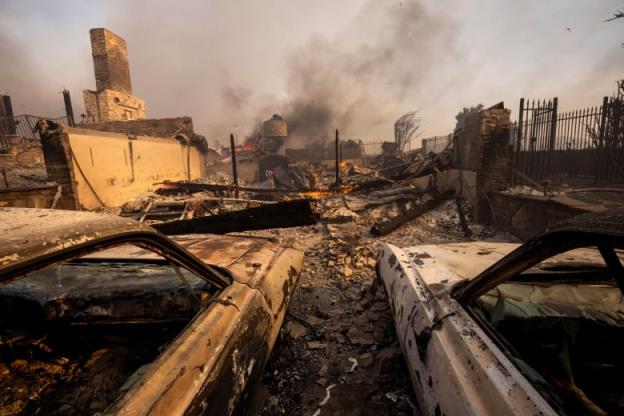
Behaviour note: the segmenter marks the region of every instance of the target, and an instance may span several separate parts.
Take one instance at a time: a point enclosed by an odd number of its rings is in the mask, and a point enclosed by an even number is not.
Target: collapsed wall
[[[62,186],[62,195],[59,207],[70,209],[95,209],[103,207],[117,207],[132,198],[154,189],[159,182],[196,179],[206,175],[206,149],[204,144],[192,142],[187,136],[179,135],[174,138],[164,138],[128,135],[74,128],[59,127],[40,131],[46,168],[50,179]]]

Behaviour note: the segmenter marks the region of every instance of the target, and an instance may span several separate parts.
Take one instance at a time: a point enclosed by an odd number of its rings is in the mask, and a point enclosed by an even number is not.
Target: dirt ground
[[[460,226],[454,201],[449,201],[438,209],[426,214],[384,237],[375,238],[368,234],[375,216],[381,213],[365,212],[346,221],[342,218],[338,224],[330,219],[314,226],[257,232],[249,234],[296,238],[305,253],[304,267],[275,347],[265,370],[261,385],[254,389],[247,414],[260,415],[412,415],[420,414],[394,328],[392,317],[383,288],[375,277],[375,258],[378,249],[384,242],[402,246],[467,241]],[[472,224],[473,239],[503,241],[513,240],[512,236],[499,234]]]

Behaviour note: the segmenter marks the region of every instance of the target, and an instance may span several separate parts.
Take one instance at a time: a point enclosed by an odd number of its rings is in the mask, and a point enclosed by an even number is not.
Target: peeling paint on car
[[[169,414],[204,414],[208,408],[212,414],[231,415],[253,382],[257,381],[275,343],[302,266],[303,254],[291,240],[205,235],[178,236],[170,240],[147,225],[123,218],[92,213],[31,209],[0,209],[0,230],[6,237],[0,244],[0,275],[8,285],[28,280],[29,276],[18,279],[14,271],[46,271],[47,266],[79,256],[85,256],[94,259],[117,258],[149,260],[158,254],[180,262],[189,261],[189,268],[198,267],[196,261],[207,268],[189,269],[209,274],[198,278],[217,283],[213,286],[214,296],[204,301],[193,319],[150,365],[143,367],[140,374],[123,388],[119,397],[103,414],[130,415]],[[92,318],[109,317],[116,313],[112,305],[85,305],[78,313]],[[50,317],[67,317],[71,305],[62,297],[45,304]],[[126,240],[133,241],[137,247],[120,247]],[[220,279],[212,270],[229,280]],[[43,283],[40,292],[46,292]]]
[[[450,295],[453,288],[471,276],[475,276],[516,246],[503,244],[483,255],[478,255],[480,261],[466,262],[466,257],[495,245],[491,243],[462,243],[449,245],[412,247],[403,249],[387,244],[382,247],[378,256],[378,274],[387,292],[401,346],[410,370],[414,389],[421,411],[426,415],[445,414],[479,415],[483,414],[554,415],[554,411],[530,383],[516,381],[523,379],[518,371],[487,337],[462,308]],[[458,248],[467,253],[457,254]]]

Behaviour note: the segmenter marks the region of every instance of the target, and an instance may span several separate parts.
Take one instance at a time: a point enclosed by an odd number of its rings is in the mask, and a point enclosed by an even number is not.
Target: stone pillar
[[[132,87],[131,85],[126,43],[124,39],[104,28],[90,29],[90,34],[97,91],[102,91],[108,89],[132,95]]]
[[[62,187],[61,198],[57,204],[57,208],[75,210],[79,210],[80,206],[77,195],[76,183],[68,134],[59,126],[57,129],[53,130],[40,129],[41,143],[48,177]]]
[[[491,192],[500,191],[509,187],[509,181],[511,170],[511,146],[509,142],[511,125],[509,109],[504,108],[503,102],[493,107],[480,111],[479,116],[480,123],[478,154],[476,173],[476,197],[477,202],[474,208],[474,216],[476,221],[482,223],[489,223],[493,220],[492,215],[492,207],[489,196]]]

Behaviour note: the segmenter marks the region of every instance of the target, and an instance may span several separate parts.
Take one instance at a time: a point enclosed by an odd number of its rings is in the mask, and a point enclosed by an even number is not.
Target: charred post
[[[62,91],[64,102],[66,115],[67,117],[68,124],[71,128],[75,126],[75,122],[72,103],[69,90],[65,89]]]
[[[235,142],[233,134],[231,134],[230,137],[231,152],[232,164],[232,171],[235,197],[237,198],[239,197],[238,182],[237,168],[236,157],[236,149]]]
[[[339,131],[340,130],[336,129],[335,134],[335,189],[339,189],[341,185],[340,172],[340,146]]]
[[[318,217],[313,211],[308,199],[296,199],[258,207],[229,212],[219,215],[195,218],[188,220],[182,220],[153,225],[157,230],[167,235],[178,235],[194,233],[225,234],[225,233],[276,228],[287,228],[314,224],[318,221]]]

